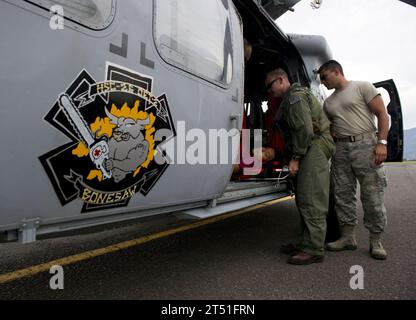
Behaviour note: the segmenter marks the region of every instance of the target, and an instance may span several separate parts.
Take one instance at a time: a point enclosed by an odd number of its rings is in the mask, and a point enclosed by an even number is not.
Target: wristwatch
[[[387,140],[381,139],[377,141],[377,144],[387,145],[388,141],[387,143]]]
[[[293,160],[297,160],[297,161],[301,159],[301,156],[299,155],[293,155],[292,158]]]

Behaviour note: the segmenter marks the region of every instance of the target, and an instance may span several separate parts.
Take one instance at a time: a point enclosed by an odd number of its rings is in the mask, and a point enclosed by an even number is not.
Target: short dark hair
[[[331,70],[338,69],[343,76],[344,74],[343,69],[340,63],[335,60],[330,60],[325,63],[319,68],[318,73],[320,73],[325,70]]]
[[[269,74],[275,77],[281,77],[285,78],[289,80],[289,77],[287,73],[283,68],[279,67],[280,68],[277,68],[268,72],[267,74]]]

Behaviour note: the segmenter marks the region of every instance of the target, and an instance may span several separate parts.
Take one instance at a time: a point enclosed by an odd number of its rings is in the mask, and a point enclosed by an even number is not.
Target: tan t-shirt
[[[375,116],[369,109],[367,105],[371,100],[379,94],[376,88],[371,83],[362,81],[350,81],[348,85],[342,89],[338,89],[329,97],[324,101],[324,110],[330,120],[331,120],[335,136],[339,138],[347,136],[354,136],[365,133],[372,132],[376,132],[377,128],[375,124]]]

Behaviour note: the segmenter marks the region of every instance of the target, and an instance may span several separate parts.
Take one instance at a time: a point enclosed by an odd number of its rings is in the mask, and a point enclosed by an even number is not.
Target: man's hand
[[[386,160],[387,156],[387,146],[382,144],[377,144],[374,149],[374,164],[378,166],[379,165],[380,165]]]
[[[294,176],[298,173],[299,169],[299,160],[296,160],[292,159],[289,163],[289,171],[292,176]]]

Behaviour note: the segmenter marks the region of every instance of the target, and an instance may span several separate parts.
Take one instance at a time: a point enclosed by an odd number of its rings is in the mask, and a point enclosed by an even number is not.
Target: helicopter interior
[[[274,160],[263,162],[261,172],[256,176],[247,176],[243,174],[244,161],[240,161],[240,165],[234,167],[232,180],[237,181],[273,179],[280,175],[282,167],[285,165],[284,142],[278,131],[274,126],[274,117],[280,103],[279,99],[271,97],[266,90],[264,82],[267,72],[279,67],[285,68],[291,81],[307,85],[308,81],[301,59],[293,44],[288,39],[274,24],[272,20],[267,17],[250,1],[235,0],[234,2],[241,16],[246,47],[251,45],[251,56],[246,55],[245,70],[244,108],[243,121],[243,129],[248,129],[252,132],[256,129],[262,129],[262,147],[273,147],[276,151]],[[250,134],[250,146],[254,145],[254,136]],[[241,142],[241,148],[247,148],[248,143]],[[253,156],[253,150],[249,146],[250,150],[244,150]]]

